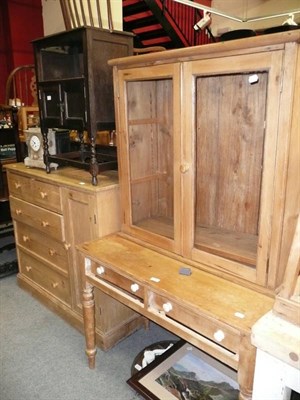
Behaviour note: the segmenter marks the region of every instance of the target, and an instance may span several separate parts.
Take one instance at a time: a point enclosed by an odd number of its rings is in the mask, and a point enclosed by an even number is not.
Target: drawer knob
[[[50,256],[54,256],[56,253],[57,252],[53,249],[49,249],[49,254]]]
[[[16,209],[16,213],[17,215],[21,215],[22,214],[22,210],[20,209]]]
[[[23,235],[22,240],[23,238],[23,242],[28,242],[29,240],[29,236]]]
[[[221,330],[217,330],[214,334],[214,339],[219,342],[222,342],[224,340],[225,336],[224,332]]]
[[[183,175],[184,174],[189,171],[190,167],[189,164],[184,164],[180,165],[180,171]]]
[[[46,192],[40,192],[40,195],[42,199],[45,199],[48,195],[48,193]]]
[[[21,183],[17,182],[15,182],[15,188],[18,189],[21,187]]]
[[[42,221],[41,223],[42,227],[48,227],[49,226],[49,222],[47,221]]]
[[[58,287],[58,282],[54,282],[53,284],[52,282],[52,286],[54,289]]]
[[[101,275],[105,273],[105,268],[103,266],[99,266],[98,268],[97,266],[96,273],[99,275]]]
[[[133,283],[130,288],[131,288],[131,291],[134,292],[134,293],[138,291],[140,287],[139,286],[137,283]]]
[[[31,268],[33,267],[29,266],[24,267],[26,268],[27,272],[31,271],[33,269]]]
[[[64,243],[64,248],[68,251],[70,249],[71,245],[67,243]]]
[[[169,312],[173,309],[173,307],[171,303],[169,302],[163,304],[163,308],[164,312],[168,313]]]

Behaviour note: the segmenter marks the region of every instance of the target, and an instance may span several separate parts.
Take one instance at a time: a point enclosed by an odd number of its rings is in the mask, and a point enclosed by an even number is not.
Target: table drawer
[[[11,212],[12,218],[20,222],[28,225],[33,227],[50,236],[60,241],[65,241],[62,216],[51,211],[45,210],[39,207],[11,196],[10,197],[10,202]]]
[[[61,196],[60,189],[58,186],[34,179],[26,177],[14,173],[10,173],[9,184],[9,188],[10,194],[29,202],[43,207],[55,212],[62,213]]]
[[[24,252],[19,247],[19,265],[20,273],[24,275],[40,286],[47,291],[65,303],[70,305],[70,288],[68,278],[67,278],[52,270],[49,266]]]
[[[221,322],[190,310],[183,305],[170,300],[166,297],[160,295],[154,292],[150,291],[148,295],[148,306],[150,313],[152,308],[153,309],[164,314],[183,325],[209,339],[234,353],[237,353],[239,349],[240,337],[240,332],[232,328]]]
[[[16,240],[17,244],[35,253],[39,256],[45,259],[49,262],[56,265],[60,269],[68,273],[68,257],[69,247],[65,243],[59,242],[55,240],[48,236],[44,235],[38,230],[22,223],[17,221],[15,230]]]
[[[92,269],[92,273],[97,277],[111,283],[117,287],[129,293],[135,297],[144,300],[144,287],[138,283],[126,277],[121,275],[107,267],[99,265],[93,264]]]

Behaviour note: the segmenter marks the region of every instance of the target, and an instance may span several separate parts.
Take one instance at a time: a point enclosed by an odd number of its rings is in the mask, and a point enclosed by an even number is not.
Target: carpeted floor
[[[139,395],[130,388],[126,382],[130,375],[132,363],[139,352],[156,341],[178,339],[169,332],[151,322],[149,331],[140,330],[121,342],[111,350],[107,352],[98,351],[95,370],[90,370],[87,365],[84,337],[77,331],[16,285],[16,274],[0,279],[0,400],[131,400],[140,399]]]

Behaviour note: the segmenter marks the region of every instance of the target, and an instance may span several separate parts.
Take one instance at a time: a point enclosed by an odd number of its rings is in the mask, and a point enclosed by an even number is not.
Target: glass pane
[[[197,106],[196,119],[196,196],[195,203],[196,207],[195,220],[195,247],[235,260],[251,265],[255,265],[256,258],[263,158],[267,81],[268,77],[266,72],[202,77],[196,80],[197,94],[196,102]],[[251,82],[250,76],[255,81]]]
[[[159,80],[127,82],[128,110],[129,152],[131,189],[132,224],[147,230],[174,239],[174,197],[173,160],[173,133],[172,100],[173,85],[171,79],[163,79]]]
[[[82,77],[83,75],[83,51],[81,42],[69,44],[67,41],[65,45],[57,46],[50,46],[42,48],[40,51],[42,67],[41,73],[44,75],[40,77],[40,81],[47,80],[57,80],[69,78]]]

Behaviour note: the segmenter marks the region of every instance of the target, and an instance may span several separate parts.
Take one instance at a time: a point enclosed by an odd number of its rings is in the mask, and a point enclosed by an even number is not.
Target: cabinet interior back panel
[[[131,82],[127,83],[128,103],[129,154],[131,184],[132,222],[138,225],[147,224],[148,228],[157,233],[166,234],[165,229],[161,230],[162,226],[167,226],[171,229],[167,236],[172,236],[174,214],[173,207],[174,186],[173,173],[173,129],[172,106],[173,87],[171,78],[158,80]],[[159,223],[149,225],[149,220],[159,219]],[[161,223],[165,219],[165,224]]]
[[[263,163],[267,84],[268,76],[266,72],[257,73],[257,82],[250,84],[249,78],[253,73],[201,77],[196,80],[197,93],[196,104],[196,155],[196,223],[197,227],[213,228],[213,240],[222,238],[228,245],[236,247],[235,240],[239,240],[243,246],[248,247],[247,253],[256,252],[256,239],[258,232],[258,224]]]

